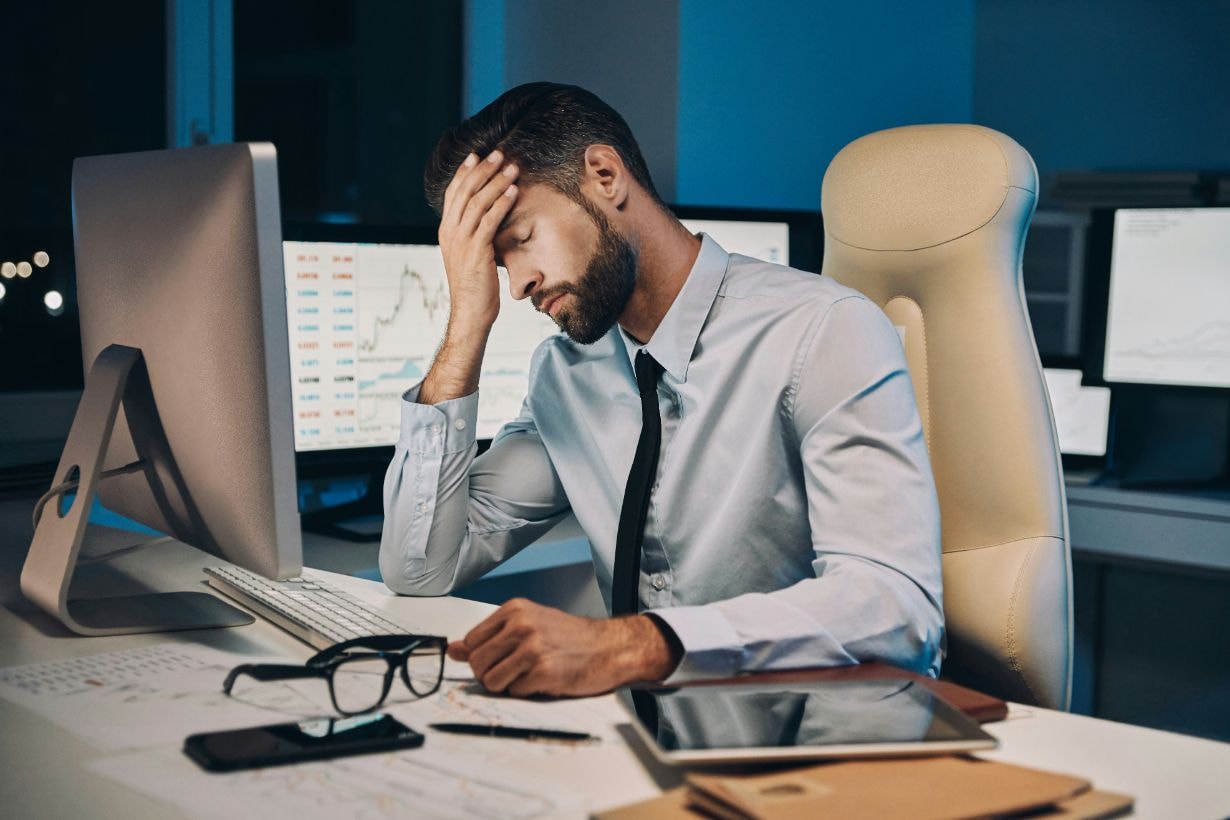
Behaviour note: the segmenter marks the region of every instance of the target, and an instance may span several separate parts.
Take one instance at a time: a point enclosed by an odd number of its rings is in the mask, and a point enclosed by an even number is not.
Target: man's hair
[[[632,176],[662,208],[666,208],[654,186],[642,154],[624,118],[594,94],[576,86],[537,81],[515,87],[443,135],[428,160],[424,175],[424,188],[429,205],[440,215],[446,188],[467,155],[474,152],[481,160],[497,148],[519,168],[519,184],[547,183],[579,203],[583,198],[580,189],[586,148],[597,143],[615,148]]]

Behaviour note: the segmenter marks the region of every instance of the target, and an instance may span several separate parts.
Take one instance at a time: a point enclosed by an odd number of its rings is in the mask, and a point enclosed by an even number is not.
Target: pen
[[[530,740],[571,741],[597,741],[596,737],[585,733],[537,728],[526,728],[484,724],[456,723],[429,723],[429,728],[438,731],[452,733],[496,737]]]

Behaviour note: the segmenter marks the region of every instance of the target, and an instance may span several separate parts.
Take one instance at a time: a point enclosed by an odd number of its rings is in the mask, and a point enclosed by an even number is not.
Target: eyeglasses
[[[404,683],[415,697],[426,697],[436,692],[442,680],[447,639],[437,636],[405,635],[381,635],[351,639],[322,650],[301,666],[272,664],[243,664],[232,669],[224,682],[223,691],[230,696],[238,678],[245,675],[256,681],[277,681],[297,679],[322,679],[326,681],[334,708],[345,717],[377,709],[388,696],[395,674],[399,673]]]

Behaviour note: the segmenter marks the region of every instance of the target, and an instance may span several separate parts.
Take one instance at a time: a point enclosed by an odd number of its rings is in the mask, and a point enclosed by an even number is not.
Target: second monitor
[[[447,281],[434,230],[343,225],[286,226],[284,249],[296,451],[308,453],[391,447],[399,436],[401,395],[424,376],[444,335],[449,307]],[[517,416],[527,391],[530,357],[538,344],[558,331],[552,319],[536,312],[528,302],[511,299],[503,272],[502,307],[491,336],[480,377],[477,437],[491,440],[503,425]],[[686,227],[709,234],[727,250],[798,267],[818,267],[819,258],[812,250],[819,234],[818,215],[736,210],[678,209]]]

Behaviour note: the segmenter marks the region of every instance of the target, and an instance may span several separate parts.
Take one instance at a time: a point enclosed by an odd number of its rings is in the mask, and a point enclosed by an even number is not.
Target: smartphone
[[[352,755],[419,747],[424,743],[424,736],[386,714],[375,713],[345,718],[324,718],[295,723],[289,723],[190,735],[184,742],[184,753],[209,771],[231,771]]]

